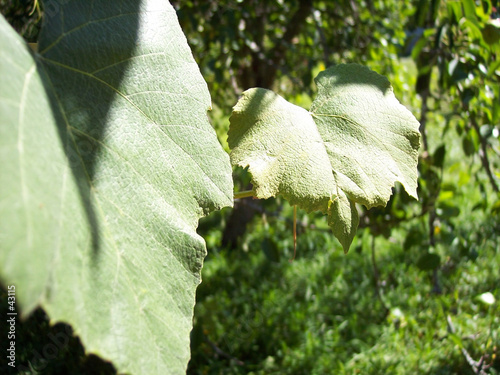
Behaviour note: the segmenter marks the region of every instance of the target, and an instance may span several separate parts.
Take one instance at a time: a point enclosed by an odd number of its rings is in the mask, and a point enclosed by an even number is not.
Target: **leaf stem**
[[[297,207],[295,204],[293,207],[293,232],[294,250],[293,256],[290,260],[289,258],[289,262],[293,262],[296,256],[297,235],[297,225],[296,227],[297,219]]]
[[[238,199],[250,197],[255,197],[254,192],[253,190],[248,190],[244,191],[236,192],[234,195],[234,199]]]

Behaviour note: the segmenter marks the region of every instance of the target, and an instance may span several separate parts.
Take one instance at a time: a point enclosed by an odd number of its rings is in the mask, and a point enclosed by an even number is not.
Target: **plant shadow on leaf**
[[[81,38],[78,31],[68,32],[63,41],[56,40],[60,36],[52,34],[59,24],[76,24],[81,14],[92,15],[92,4],[88,2],[80,15],[65,12],[57,6],[51,8],[51,2],[46,2],[45,7],[44,23],[39,40],[37,67],[43,78],[42,81],[49,100],[60,138],[63,147],[85,211],[92,238],[91,246],[95,262],[100,246],[100,225],[93,196],[96,192],[93,183],[103,144],[103,139],[114,102],[120,96],[125,96],[118,90],[137,45],[137,34],[139,27],[140,2],[129,3],[126,19],[117,19],[113,24],[113,35],[120,35],[118,39],[114,40],[112,53],[101,53],[98,60],[81,58],[88,53],[109,51],[110,40],[109,35],[109,25],[97,22],[83,27],[84,33],[95,33],[95,38]],[[112,66],[116,61],[120,61],[118,68]],[[70,21],[64,18],[76,17],[76,20]],[[108,11],[113,14],[113,6]]]
[[[343,73],[342,74],[338,74],[334,77],[330,77],[329,84],[333,86],[372,86],[380,91],[385,95],[391,89],[391,85],[388,79],[384,76],[378,74],[374,71],[367,69],[360,69],[356,71],[356,74],[348,74],[351,66],[356,66],[359,64],[342,64],[323,71],[319,73],[315,80],[316,84],[320,80],[322,76],[330,76],[328,70],[334,69]]]
[[[273,103],[273,99],[276,99],[276,94],[270,90],[260,91],[259,90],[258,95],[252,95],[251,98],[246,105],[245,111],[252,114],[253,119],[257,119],[261,113],[265,114],[267,110]],[[247,121],[244,126],[238,128],[238,134],[235,134],[235,127],[229,127],[228,136],[228,143],[232,139],[239,138],[248,131],[250,127],[254,125],[252,121]],[[232,116],[236,117],[240,115],[239,113],[235,113],[234,108]],[[230,149],[234,148],[234,142],[229,144]],[[253,89],[249,89],[248,91]]]

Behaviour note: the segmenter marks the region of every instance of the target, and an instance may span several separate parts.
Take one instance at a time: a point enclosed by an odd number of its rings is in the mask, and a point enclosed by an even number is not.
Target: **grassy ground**
[[[370,374],[412,374],[416,373],[455,374],[473,373],[462,348],[477,362],[482,356],[485,364],[492,365],[488,373],[499,373],[500,316],[498,302],[488,303],[489,292],[498,300],[500,287],[498,272],[500,257],[497,248],[498,221],[495,227],[485,228],[485,221],[464,220],[456,230],[461,233],[469,233],[467,245],[461,246],[457,241],[436,246],[443,262],[435,272],[421,270],[417,264],[422,249],[417,247],[405,249],[404,227],[396,231],[389,239],[377,238],[375,242],[376,271],[373,264],[370,234],[362,234],[353,248],[357,249],[345,256],[328,231],[310,230],[299,237],[299,255],[292,264],[286,259],[291,255],[291,233],[286,220],[281,221],[282,228],[270,228],[264,223],[254,225],[246,245],[247,251],[212,251],[206,262],[196,307],[193,352],[189,373],[227,374],[260,373],[301,374],[353,373]],[[267,246],[276,246],[281,257],[272,259],[261,249]],[[290,215],[290,210],[285,209],[282,216]],[[282,235],[290,238],[271,240]]]
[[[407,202],[398,194],[401,213],[415,218],[383,229],[375,238],[367,228],[360,229],[349,253],[345,256],[321,215],[299,213],[298,257],[290,263],[293,251],[291,206],[279,199],[266,201],[236,249],[221,249],[221,229],[229,217],[227,210],[201,221],[200,231],[206,239],[209,252],[203,271],[203,282],[198,291],[189,374],[472,374],[477,373],[500,374],[500,306],[499,248],[500,218],[493,208],[496,198],[477,158],[464,156],[459,134],[447,126],[446,117],[452,109],[445,107],[429,115],[428,134],[431,155],[442,144],[447,146],[442,170],[436,169],[434,174],[441,187],[434,204],[436,219],[433,223],[433,239],[430,238],[428,215],[420,215],[423,204],[429,204],[427,194],[433,182],[422,178],[421,202]],[[400,95],[413,112],[418,112],[419,100],[409,93]],[[411,66],[407,70],[399,69],[401,82],[408,81],[412,75]]]

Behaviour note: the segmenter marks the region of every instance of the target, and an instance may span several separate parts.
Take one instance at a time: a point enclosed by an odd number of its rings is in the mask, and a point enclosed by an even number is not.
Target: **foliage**
[[[206,240],[209,251],[202,273],[203,281],[197,292],[188,374],[263,374],[384,373],[499,374],[499,281],[498,277],[500,220],[499,171],[499,81],[498,0],[336,1],[237,1],[173,1],[190,46],[213,95],[212,123],[225,150],[230,110],[243,90],[255,86],[273,89],[289,102],[309,109],[317,92],[312,78],[331,64],[359,62],[388,77],[396,97],[419,118],[423,144],[418,163],[418,203],[397,184],[386,207],[359,210],[359,228],[348,256],[344,256],[338,243],[332,238],[327,219],[321,214],[298,212],[298,257],[291,265],[288,261],[293,252],[292,207],[280,197],[264,200],[236,199],[235,209],[225,209],[202,219],[197,231]],[[21,325],[19,358],[48,373],[113,373],[109,364],[98,363],[96,356],[87,356],[75,336],[53,357],[36,358],[61,331],[73,336],[70,328],[59,323],[52,327],[39,309]],[[37,12],[14,25],[31,42],[37,28]],[[249,190],[252,177],[248,170],[234,169],[235,190]],[[9,1],[2,1],[2,11],[15,8]]]
[[[497,264],[499,260],[498,239],[491,237],[496,228],[481,228],[489,235],[480,246],[482,255],[474,260],[465,256],[458,247],[440,249],[440,254],[446,254],[447,259],[437,277],[442,289],[441,295],[433,292],[432,273],[418,269],[417,262],[421,252],[420,247],[404,248],[406,228],[397,229],[390,239],[377,238],[375,245],[377,272],[371,260],[372,240],[367,230],[355,239],[353,246],[358,249],[344,256],[339,246],[327,231],[314,225],[322,221],[302,214],[300,220],[302,231],[298,238],[299,257],[290,265],[287,258],[291,253],[290,225],[285,219],[290,213],[290,207],[286,208],[277,220],[259,221],[252,226],[252,234],[245,239],[247,251],[243,253],[227,250],[211,252],[207,258],[203,272],[204,280],[198,291],[192,344],[193,354],[188,374],[298,374],[351,373],[372,374],[388,373],[401,374],[425,373],[472,374],[454,339],[458,338],[476,360],[486,353],[490,354],[485,363],[495,362],[493,355],[498,355],[499,331],[499,306],[483,304],[476,297],[487,290],[498,290]],[[273,258],[261,251],[266,244],[277,247],[280,258]],[[480,225],[466,222],[459,229],[477,234]],[[456,336],[450,335],[447,325],[448,314],[457,330]],[[500,373],[498,358],[495,367],[490,369],[491,374]]]
[[[364,67],[355,64],[337,66],[320,73],[316,79],[319,89],[318,96],[312,103],[310,112],[292,104],[268,90],[258,88],[245,91],[233,111],[228,137],[232,164],[250,168],[256,198],[266,199],[280,194],[290,202],[309,212],[318,210],[328,214],[329,225],[347,253],[359,223],[359,218],[355,202],[370,207],[387,204],[395,181],[401,182],[412,197],[416,197],[416,172],[419,143],[418,123],[412,114],[398,102],[387,79]]]
[[[238,241],[240,252],[225,249],[220,234],[210,230],[203,232],[214,251],[207,259],[195,313],[195,337],[190,373],[402,373],[499,373],[498,302],[482,303],[483,293],[491,293],[498,301],[500,285],[496,271],[500,234],[498,182],[499,130],[497,90],[499,86],[498,53],[499,44],[489,34],[498,22],[498,5],[488,1],[477,2],[467,1],[442,2],[421,0],[408,5],[398,18],[389,19],[394,33],[378,30],[370,34],[373,48],[367,53],[351,45],[352,54],[336,55],[336,62],[366,61],[367,65],[388,75],[397,97],[419,115],[425,143],[419,161],[419,203],[413,202],[399,186],[385,208],[375,208],[361,213],[358,236],[348,257],[341,257],[327,232],[327,224],[322,217],[301,215],[299,222],[298,257],[290,267],[285,260],[292,254],[291,211],[278,200],[258,206],[253,202],[245,203],[259,216],[249,223],[246,234]],[[296,103],[312,103],[301,84],[290,86],[283,77],[275,83],[285,98]],[[301,66],[296,63],[284,63],[293,72],[285,72],[283,76],[295,74]],[[332,35],[342,30],[334,25],[324,31]],[[221,216],[221,225],[230,224],[232,216]],[[320,70],[327,58],[319,57],[316,61]],[[470,364],[463,350],[477,363]],[[482,358],[483,370],[474,367]],[[456,330],[452,334],[448,321],[452,322]],[[243,189],[248,177],[241,175]],[[216,296],[209,291],[224,289]],[[294,51],[304,47],[299,42]],[[338,256],[337,264],[328,266]],[[400,37],[403,29],[408,37]]]
[[[32,43],[36,43],[39,34],[41,22],[40,2],[37,0],[32,2],[27,0],[16,1],[12,0],[0,0],[0,13],[8,20],[10,25],[28,42]]]
[[[402,2],[391,0],[358,2],[347,0],[336,1],[300,0],[285,1],[281,0],[266,1],[254,0],[236,1],[190,0],[172,2],[178,11],[180,22],[212,92],[215,104],[229,109],[236,101],[241,92],[252,87],[260,87],[278,90],[278,85],[292,88],[293,93],[310,93],[314,90],[313,79],[317,74],[317,65],[328,66],[344,61],[368,64],[372,69],[387,75],[391,70],[386,64],[380,64],[376,61],[396,57],[397,48],[393,46],[405,42],[403,24],[398,21],[407,16],[410,9]]]
[[[189,358],[189,341],[195,290],[200,281],[200,272],[206,251],[204,241],[195,232],[199,217],[225,205],[232,205],[232,184],[229,158],[220,146],[206,116],[210,103],[209,93],[180,28],[173,7],[163,1],[123,4],[116,2],[97,8],[85,1],[71,1],[64,4],[45,3],[45,22],[38,44],[38,53],[33,54],[2,17],[0,21],[0,49],[5,53],[0,63],[0,109],[3,121],[0,131],[2,170],[0,187],[1,205],[0,226],[2,230],[1,279],[15,288],[19,308],[24,316],[41,305],[54,323],[60,321],[69,323],[85,345],[85,350],[112,361],[120,372],[159,374],[184,372]]]

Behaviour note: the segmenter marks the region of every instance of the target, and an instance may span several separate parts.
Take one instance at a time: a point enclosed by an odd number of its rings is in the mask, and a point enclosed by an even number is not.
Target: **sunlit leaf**
[[[388,79],[360,65],[351,64],[337,66],[321,72],[316,79],[318,94],[309,112],[288,102],[278,95],[268,90],[258,88],[247,90],[234,108],[228,138],[232,164],[244,167],[248,166],[251,173],[256,197],[267,198],[281,194],[292,203],[308,211],[317,210],[328,212],[330,225],[346,251],[353,239],[359,220],[354,202],[370,207],[387,204],[395,182],[401,182],[410,196],[417,197],[417,161],[420,135],[418,131],[419,124],[412,114],[396,100]]]
[[[206,251],[204,241],[196,232],[198,219],[212,210],[232,204],[231,170],[228,158],[220,146],[206,116],[210,103],[210,96],[178,23],[175,11],[166,1],[108,2],[99,5],[86,1],[46,2],[44,26],[39,43],[39,53],[35,55],[1,16],[0,21],[0,110],[2,121],[0,128],[0,225],[1,231],[0,274],[3,282],[15,285],[19,305],[25,315],[38,306],[44,307],[53,323],[60,321],[70,323],[88,351],[111,361],[120,373],[149,374],[179,374],[184,373],[190,356],[189,343],[196,287],[200,282],[200,272]]]

